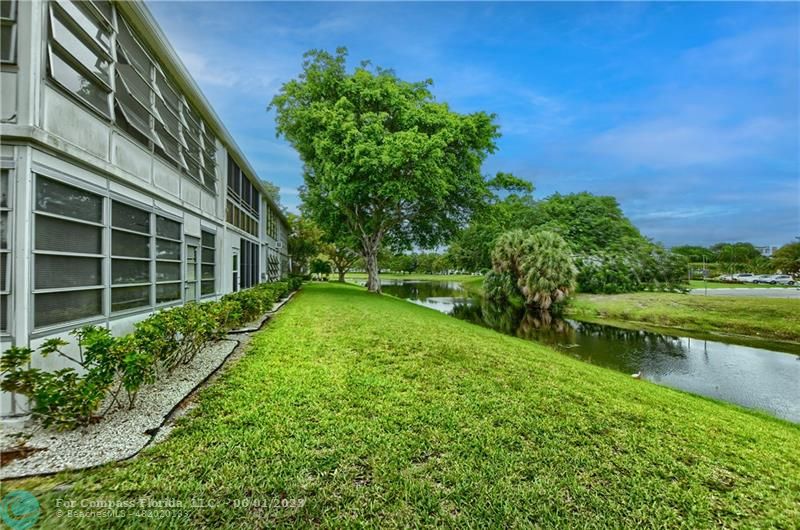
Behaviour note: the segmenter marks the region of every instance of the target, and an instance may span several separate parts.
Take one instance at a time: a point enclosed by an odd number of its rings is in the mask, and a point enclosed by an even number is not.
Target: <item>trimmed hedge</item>
[[[0,388],[27,396],[31,401],[31,415],[45,425],[65,430],[88,424],[115,406],[134,406],[138,392],[143,385],[150,384],[179,366],[190,363],[202,348],[221,339],[226,333],[256,319],[272,308],[274,303],[301,286],[302,279],[294,277],[285,281],[261,284],[249,289],[225,295],[218,300],[200,303],[193,302],[160,311],[136,324],[134,332],[122,337],[113,337],[108,329],[87,325],[71,332],[77,341],[79,352],[77,359],[62,350],[68,343],[59,338],[47,340],[38,350],[44,358],[54,353],[72,361],[81,368],[80,374],[74,367],[50,372],[30,367],[33,349],[13,346],[4,353],[0,362],[3,378]],[[108,407],[98,414],[98,409],[110,396]]]

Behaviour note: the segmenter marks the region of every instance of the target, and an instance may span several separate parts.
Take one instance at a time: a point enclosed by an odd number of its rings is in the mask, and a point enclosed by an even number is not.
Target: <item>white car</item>
[[[768,283],[775,285],[787,285],[791,286],[795,284],[794,280],[791,275],[786,275],[780,274],[782,275],[772,275],[770,278]]]
[[[752,282],[755,277],[756,276],[750,273],[740,273],[742,274],[737,274],[733,275],[733,279],[740,282],[747,283],[752,283]]]
[[[761,275],[757,275],[753,277],[750,281],[750,283],[759,284],[767,284],[772,283],[771,281],[774,275],[762,274]]]

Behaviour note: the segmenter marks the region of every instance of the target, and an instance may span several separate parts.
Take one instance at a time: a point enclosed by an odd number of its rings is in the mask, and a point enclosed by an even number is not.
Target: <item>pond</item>
[[[641,374],[641,379],[762,411],[800,424],[800,348],[792,344],[764,342],[744,344],[716,336],[711,339],[700,336],[690,337],[652,331],[626,329],[609,325],[554,318],[543,318],[542,314],[498,307],[468,293],[456,282],[389,280],[383,282],[383,292],[504,333],[548,344],[563,353],[588,362],[629,374]]]

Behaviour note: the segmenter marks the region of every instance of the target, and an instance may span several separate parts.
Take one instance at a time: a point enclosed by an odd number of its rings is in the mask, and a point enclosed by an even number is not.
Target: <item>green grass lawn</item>
[[[543,346],[481,328],[392,297],[372,295],[351,284],[308,284],[253,341],[250,352],[200,395],[199,404],[165,442],[148,449],[135,460],[94,470],[4,484],[4,488],[27,488],[43,503],[43,527],[166,527],[248,528],[274,525],[335,528],[363,526],[384,528],[438,526],[458,528],[501,527],[686,527],[794,527],[800,518],[800,427],[731,406],[676,391],[569,358]],[[142,498],[181,500],[196,507],[168,510],[161,520],[142,517],[67,519],[56,512],[65,502],[130,501]]]
[[[580,318],[612,320],[643,323],[658,326],[679,328],[693,331],[735,334],[779,340],[800,341],[800,303],[795,299],[761,298],[749,297],[743,298],[688,295],[673,293],[632,293],[616,295],[579,294],[570,304],[568,314]]]

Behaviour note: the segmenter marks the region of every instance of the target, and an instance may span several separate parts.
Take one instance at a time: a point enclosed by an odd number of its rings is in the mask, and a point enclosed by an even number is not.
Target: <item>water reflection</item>
[[[765,411],[795,422],[800,422],[800,356],[792,353],[789,346],[771,344],[766,348],[712,341],[565,319],[506,306],[499,306],[470,295],[454,282],[426,282],[390,281],[383,285],[384,292],[450,314],[455,317],[514,336],[547,344],[570,356],[629,374],[640,373],[642,378],[679,389]]]

